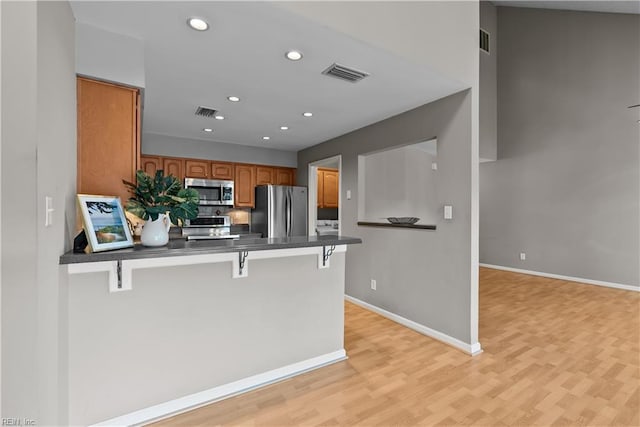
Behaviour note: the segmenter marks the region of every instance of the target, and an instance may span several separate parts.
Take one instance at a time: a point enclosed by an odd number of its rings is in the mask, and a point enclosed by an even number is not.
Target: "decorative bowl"
[[[390,223],[395,224],[413,224],[419,221],[420,218],[414,217],[387,217],[387,219]]]

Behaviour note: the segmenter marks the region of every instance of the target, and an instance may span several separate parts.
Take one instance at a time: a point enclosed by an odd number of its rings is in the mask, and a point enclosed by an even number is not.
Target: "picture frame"
[[[91,252],[96,252],[112,250],[135,246],[119,196],[103,196],[97,195],[77,194],[77,201],[82,214],[83,222],[83,226],[88,243],[87,249]]]

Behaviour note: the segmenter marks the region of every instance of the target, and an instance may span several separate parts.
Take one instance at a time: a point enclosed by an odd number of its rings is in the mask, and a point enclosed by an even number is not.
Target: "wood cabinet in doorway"
[[[317,199],[317,206],[320,208],[338,208],[339,202],[339,171],[335,169],[318,168],[317,175],[318,188]]]

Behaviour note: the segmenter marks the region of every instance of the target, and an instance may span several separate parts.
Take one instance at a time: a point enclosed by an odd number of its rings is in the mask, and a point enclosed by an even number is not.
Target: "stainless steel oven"
[[[186,220],[185,226],[182,229],[183,236],[189,240],[210,239],[234,239],[239,238],[239,235],[232,235],[230,217],[225,215],[208,215],[208,212],[201,212],[198,217],[192,220]]]
[[[201,198],[199,204],[205,206],[233,206],[234,200],[234,182],[225,180],[213,180],[189,178],[185,178],[184,187],[195,189]]]

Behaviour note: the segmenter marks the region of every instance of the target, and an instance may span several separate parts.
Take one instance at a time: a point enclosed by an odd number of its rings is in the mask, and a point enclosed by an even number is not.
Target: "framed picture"
[[[114,196],[101,196],[78,194],[78,202],[83,218],[83,225],[89,246],[92,252],[96,252],[124,248],[133,246],[133,239],[119,198]]]

